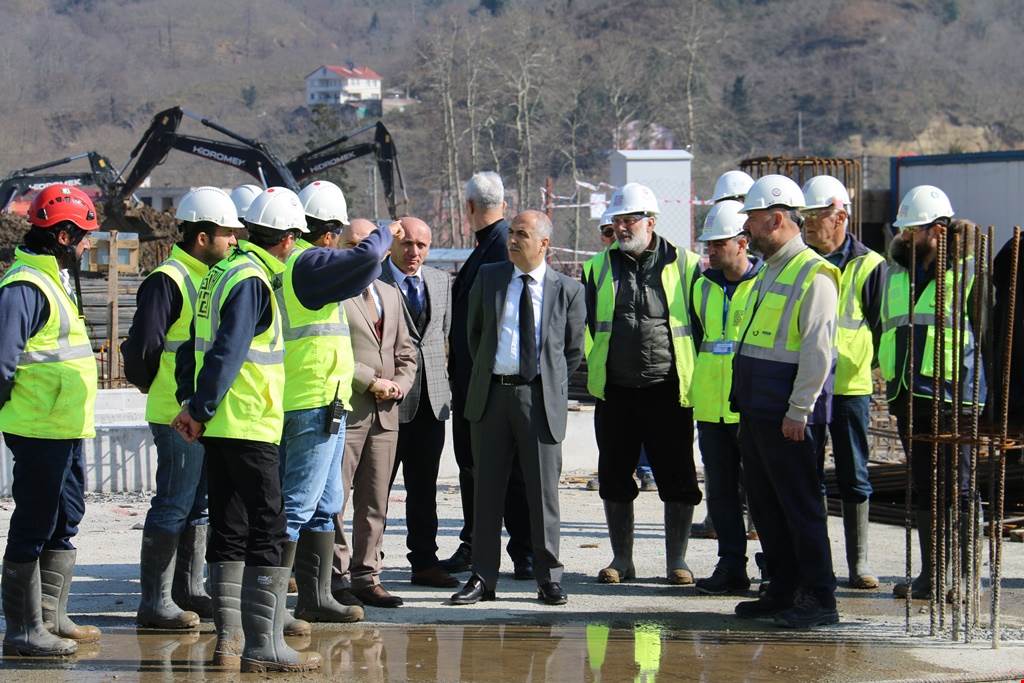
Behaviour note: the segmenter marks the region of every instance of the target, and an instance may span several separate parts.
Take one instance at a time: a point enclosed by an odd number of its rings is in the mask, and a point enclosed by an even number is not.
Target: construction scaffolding
[[[904,516],[906,548],[906,629],[911,632],[912,566],[912,456],[914,442],[930,443],[930,557],[929,634],[971,643],[981,622],[982,513],[979,466],[987,466],[990,593],[989,624],[992,648],[1000,646],[1000,610],[1007,455],[1024,443],[1017,425],[1011,433],[1008,412],[1014,321],[1018,283],[1018,257],[1021,235],[1019,226],[1013,230],[1011,276],[1007,295],[1009,302],[1008,338],[994,340],[986,320],[994,305],[992,288],[994,227],[983,230],[967,221],[956,221],[949,227],[933,225],[937,241],[935,264],[935,305],[933,315],[915,310],[918,269],[916,248],[909,248],[908,349],[915,349],[915,326],[933,326],[933,357],[921,359],[932,364],[930,416],[926,424],[915,424],[914,404],[923,399],[914,397],[915,352],[908,353],[905,434],[907,445]],[[996,352],[1002,356],[999,378],[993,371]],[[968,481],[960,481],[961,466]]]

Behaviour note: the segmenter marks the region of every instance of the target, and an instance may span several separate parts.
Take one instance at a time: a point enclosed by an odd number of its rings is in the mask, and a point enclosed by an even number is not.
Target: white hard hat
[[[337,221],[344,225],[349,225],[346,200],[341,188],[332,182],[321,180],[315,180],[302,189],[298,196],[302,203],[306,215],[322,221]]]
[[[658,202],[652,190],[648,187],[639,183],[632,182],[626,184],[614,192],[606,214],[613,218],[619,215],[642,213],[657,215],[659,211]]]
[[[602,228],[613,225],[613,215],[610,210],[606,210],[602,215],[600,219],[598,227]]]
[[[179,203],[174,217],[179,221],[196,222],[210,222],[222,227],[233,228],[240,228],[244,227],[238,219],[235,206],[230,197],[225,191],[217,187],[201,186],[191,190],[183,196]]]
[[[299,198],[292,190],[282,187],[270,187],[254,199],[249,207],[245,216],[246,223],[280,231],[297,230],[303,233],[309,232],[306,223],[305,213]]]
[[[852,203],[846,187],[837,178],[827,175],[819,175],[811,178],[805,183],[802,189],[806,204],[804,208],[809,209],[818,209],[833,206],[837,199],[847,210]]]
[[[705,219],[702,232],[697,240],[704,242],[732,238],[737,236],[744,231],[744,225],[747,217],[742,212],[743,205],[739,201],[727,199],[713,205]]]
[[[803,208],[805,201],[800,187],[791,179],[783,175],[770,174],[760,178],[752,185],[745,198],[742,209],[745,213],[754,210],[765,209],[775,206],[780,206],[795,209]]]
[[[731,170],[721,175],[717,180],[714,187],[712,201],[716,203],[725,199],[737,199],[742,200],[748,192],[754,183],[753,178],[745,172],[737,170]]]
[[[236,214],[239,218],[243,218],[252,202],[257,196],[263,192],[263,189],[256,185],[252,184],[245,184],[235,188],[231,193],[230,197],[236,208]]]
[[[930,185],[919,185],[909,190],[904,196],[899,206],[898,213],[893,225],[898,228],[903,228],[921,225],[928,225],[940,218],[950,218],[955,214],[948,197],[941,189]]]

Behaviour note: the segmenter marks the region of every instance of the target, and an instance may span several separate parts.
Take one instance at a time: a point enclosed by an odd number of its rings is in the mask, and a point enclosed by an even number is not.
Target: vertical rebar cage
[[[765,175],[774,174],[790,177],[802,187],[807,180],[818,175],[830,175],[842,182],[849,192],[851,201],[851,214],[847,228],[859,239],[861,239],[863,172],[860,160],[848,158],[765,156],[745,159],[740,162],[739,168],[755,179]]]

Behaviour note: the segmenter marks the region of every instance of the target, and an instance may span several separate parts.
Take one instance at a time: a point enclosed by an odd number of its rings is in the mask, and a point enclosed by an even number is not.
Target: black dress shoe
[[[471,550],[469,546],[462,543],[451,557],[438,563],[441,568],[450,573],[459,573],[471,570]]]
[[[515,580],[533,580],[535,577],[532,558],[527,558],[527,559],[514,562],[514,570],[513,575]]]
[[[549,605],[561,605],[567,603],[567,595],[558,582],[548,582],[538,586],[538,599]]]
[[[451,596],[450,604],[457,605],[467,605],[474,604],[481,601],[494,601],[496,598],[494,590],[488,589],[483,579],[478,574],[473,574],[469,579],[461,590]]]

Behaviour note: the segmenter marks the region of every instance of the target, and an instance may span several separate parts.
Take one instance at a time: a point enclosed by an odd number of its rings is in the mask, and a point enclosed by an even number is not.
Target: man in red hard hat
[[[79,188],[58,184],[47,187],[35,197],[28,212],[31,227],[15,254],[15,261],[0,281],[0,431],[14,456],[13,495],[15,502],[3,562],[2,599],[7,628],[3,642],[4,656],[69,656],[77,650],[77,641],[97,641],[101,633],[94,626],[78,626],[67,617],[66,607],[76,553],[71,541],[84,514],[85,477],[81,439],[94,437],[94,407],[97,385],[97,368],[81,309],[81,298],[78,283],[78,262],[89,245],[88,234],[98,228],[93,201]]]

